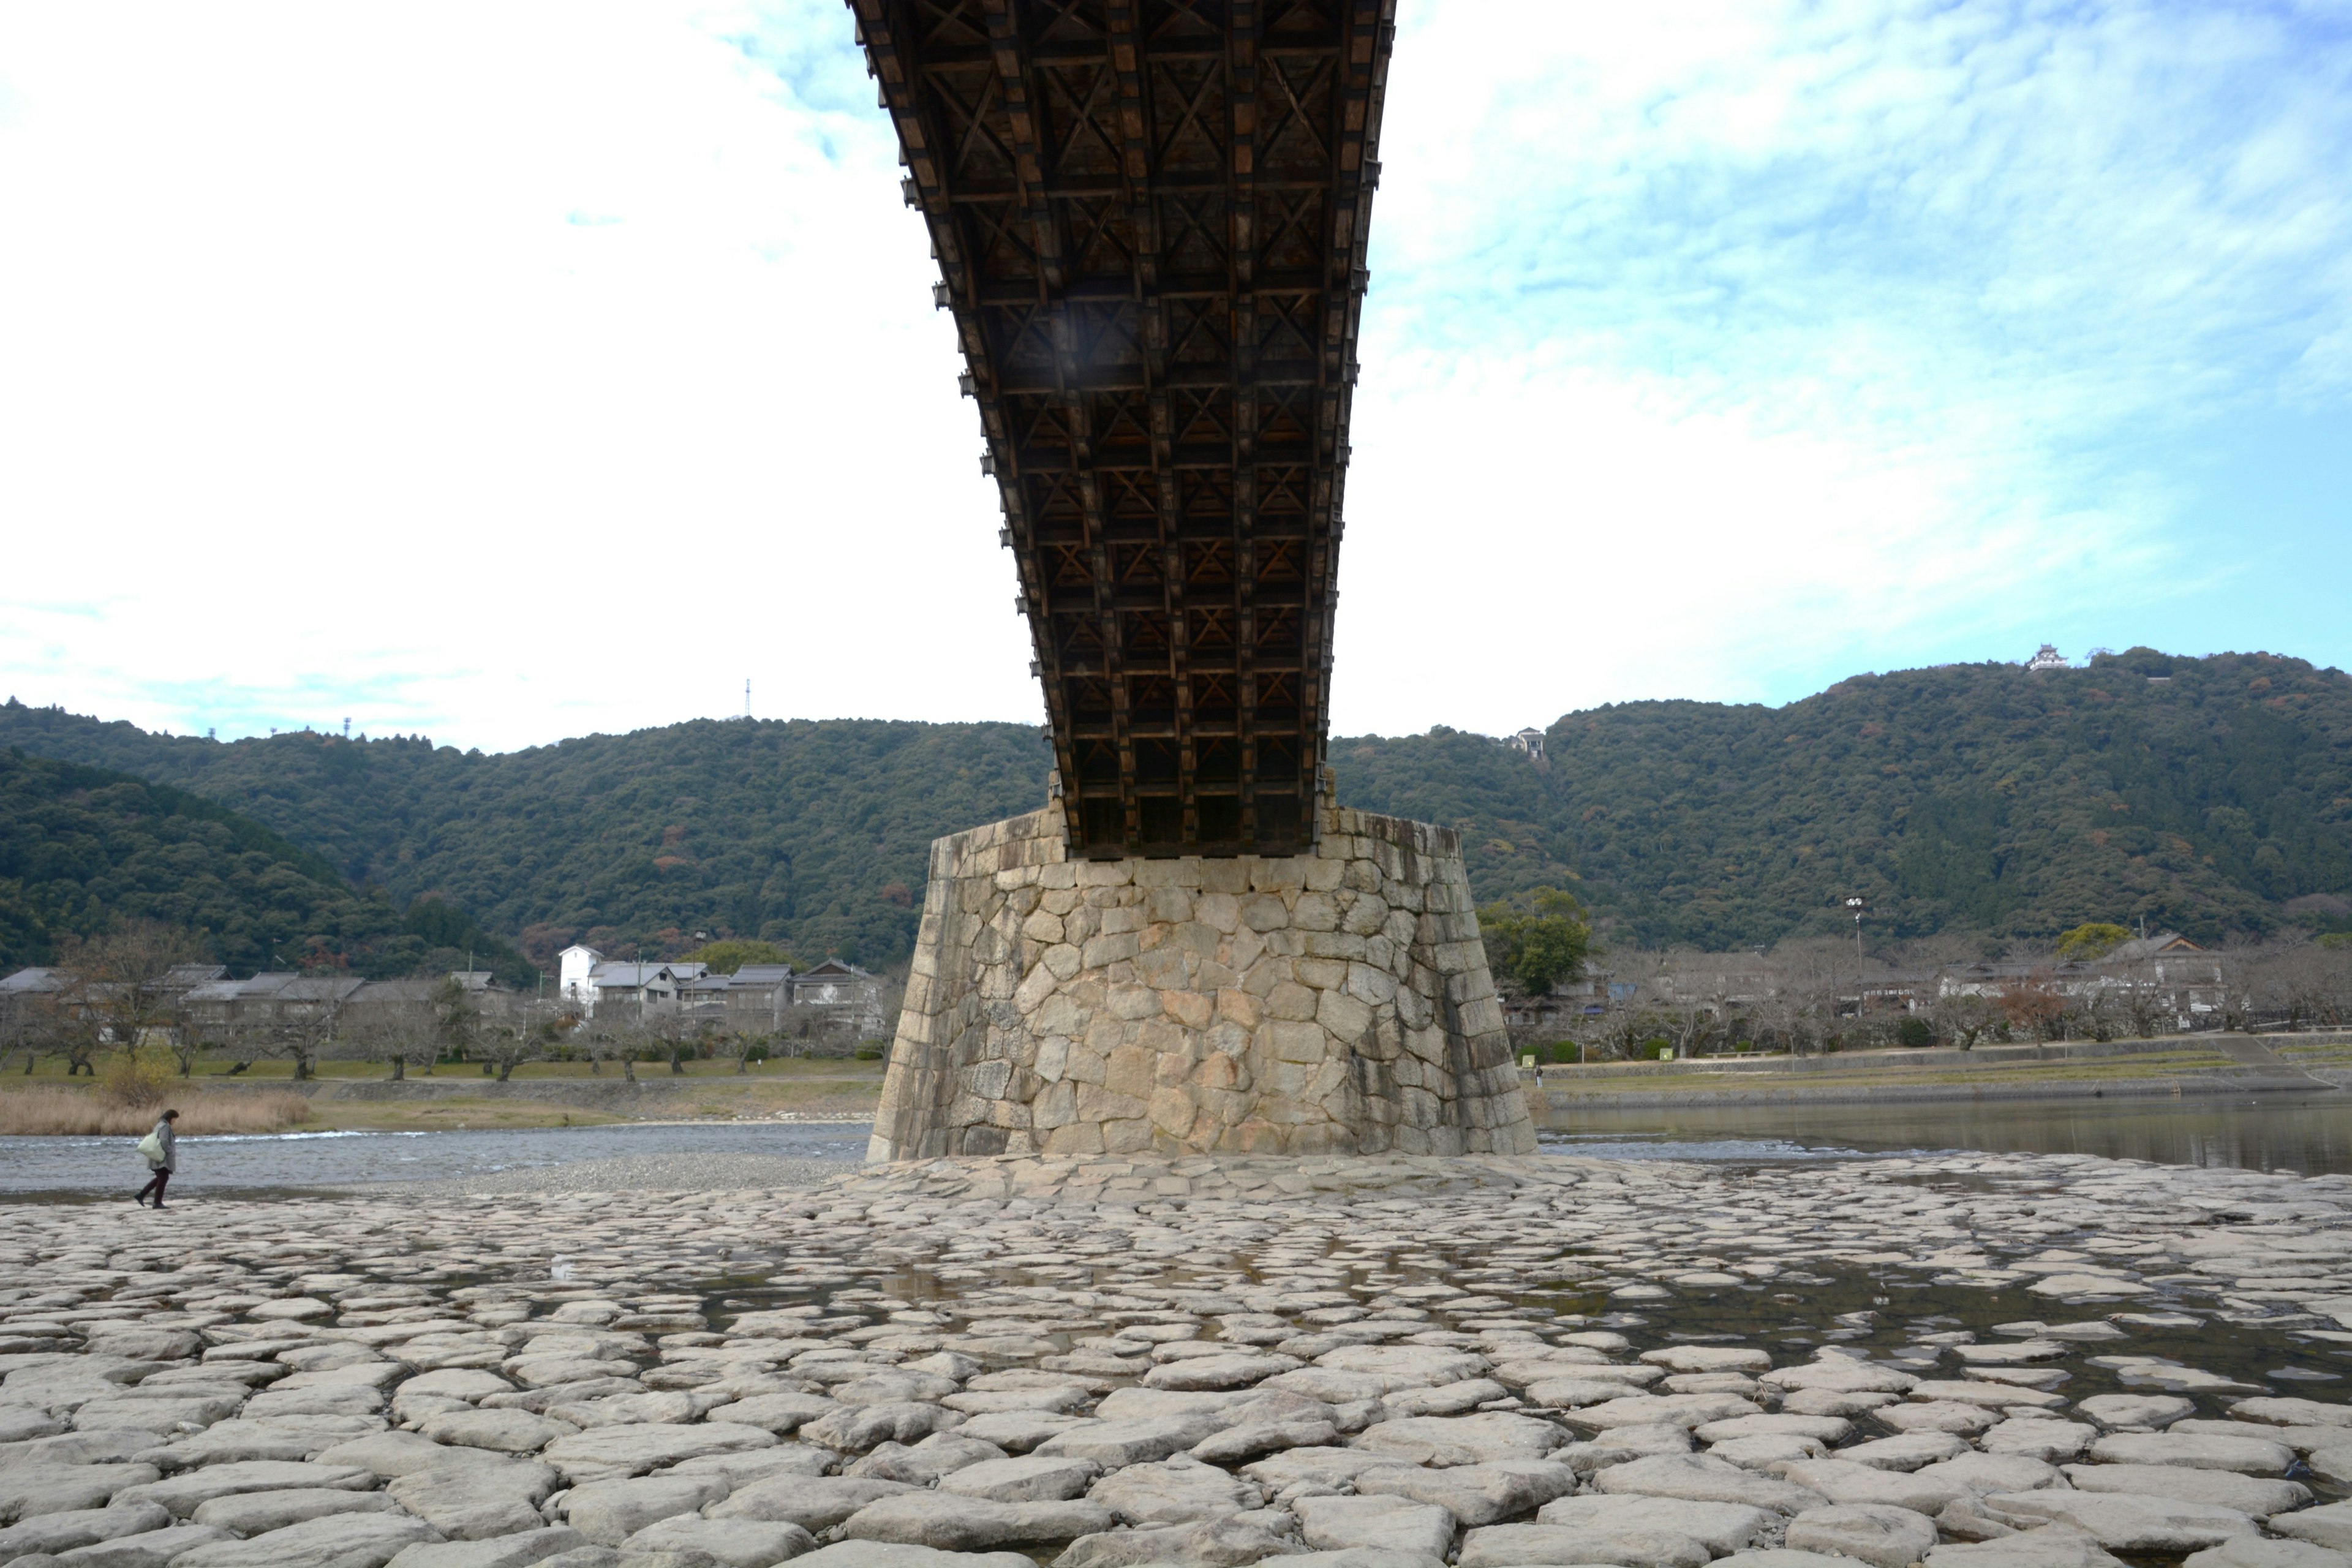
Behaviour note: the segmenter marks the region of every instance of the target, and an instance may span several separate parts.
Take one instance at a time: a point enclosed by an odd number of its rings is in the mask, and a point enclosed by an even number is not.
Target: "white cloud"
[[[837,6],[806,9],[813,61],[763,47],[757,20],[670,7],[422,5],[387,25],[374,14],[301,5],[0,11],[0,51],[19,88],[17,125],[0,134],[0,202],[14,238],[0,249],[0,509],[16,520],[0,661],[18,695],[181,728],[338,721],[499,746],[731,710],[748,675],[763,713],[1027,717],[1037,710],[971,408],[955,397],[952,331],[931,311],[922,226],[900,205],[887,125],[844,108],[845,81],[868,92]]]
[[[1029,719],[1040,709],[947,320],[931,312],[922,227],[898,203],[894,150],[836,3],[415,5],[392,16],[284,4],[83,8],[0,1],[0,505],[12,549],[0,599],[0,683],[22,697],[180,729],[354,721],[493,748],[732,710],[748,674],[763,714]],[[1858,668],[2019,654],[2041,639],[2168,642],[2180,592],[2211,593],[2226,560],[2181,531],[2181,472],[2209,420],[2283,400],[2341,409],[2352,312],[2352,48],[2319,12],[2111,5],[1432,1],[1406,9],[1386,128],[1349,506],[1336,700],[1340,729],[1508,728],[1594,701],[1661,694],[1782,700]]]
[[[2288,12],[1970,5],[1717,5],[1697,0],[1614,9],[1493,1],[1425,7],[1402,29],[1390,103],[1358,429],[1336,700],[1340,727],[1412,728],[1440,721],[1499,731],[1598,701],[1670,695],[1783,700],[1858,668],[2023,654],[2043,635],[2182,645],[2181,599],[2228,586],[2229,559],[2178,528],[2185,484],[2149,447],[2175,440],[2188,456],[2203,424],[2315,384],[2352,314],[2351,58],[2339,33]]]

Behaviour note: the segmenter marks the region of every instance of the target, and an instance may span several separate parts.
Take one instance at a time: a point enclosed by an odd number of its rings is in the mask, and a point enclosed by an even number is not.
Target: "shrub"
[[[1934,1046],[1935,1040],[1933,1029],[1926,1020],[1914,1016],[1903,1017],[1896,1027],[1896,1039],[1901,1046],[1911,1047],[1925,1047]]]
[[[101,1102],[110,1106],[143,1110],[160,1106],[166,1097],[176,1070],[176,1060],[170,1049],[158,1044],[118,1050],[107,1058],[97,1076],[96,1093]]]

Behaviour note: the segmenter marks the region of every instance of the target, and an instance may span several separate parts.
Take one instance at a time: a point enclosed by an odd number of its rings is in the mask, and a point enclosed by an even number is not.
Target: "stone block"
[[[937,842],[908,995],[871,1147],[876,1157],[1029,1151],[1080,1156],[1146,1150],[1527,1152],[1534,1142],[1452,832],[1361,813],[1332,811],[1317,850],[1297,858],[1070,862],[1058,807]]]

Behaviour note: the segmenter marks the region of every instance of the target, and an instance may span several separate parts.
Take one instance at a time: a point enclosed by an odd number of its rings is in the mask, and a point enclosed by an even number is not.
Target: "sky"
[[[327,4],[0,3],[0,695],[187,734],[341,725],[495,751],[744,710],[761,716],[1037,721],[1043,713],[949,319],[930,307],[927,236],[898,197],[895,146],[838,1]],[[2260,649],[2352,666],[2352,2],[2277,5],[1729,0],[1400,0],[1360,356],[1333,701],[1335,732],[1504,731],[1607,702],[1670,697],[1786,703],[1856,672],[2145,644],[2181,653]]]

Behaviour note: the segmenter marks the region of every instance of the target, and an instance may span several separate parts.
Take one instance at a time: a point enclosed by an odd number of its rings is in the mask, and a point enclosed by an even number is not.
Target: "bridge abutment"
[[[1317,850],[1282,858],[1071,858],[1064,812],[1055,807],[936,840],[914,962],[868,1155],[871,1161],[1004,1152],[1531,1153],[1536,1140],[1485,956],[1456,837],[1446,829],[1326,804]]]

